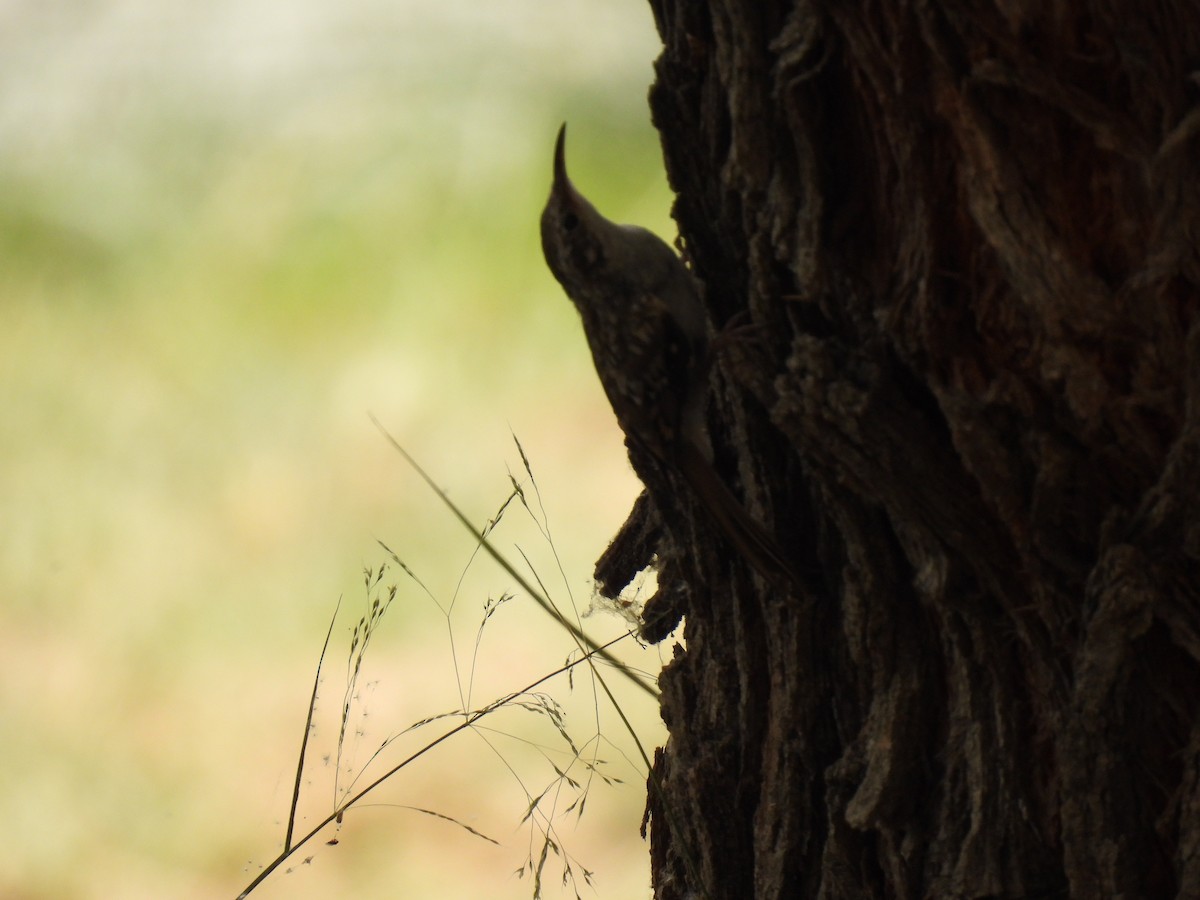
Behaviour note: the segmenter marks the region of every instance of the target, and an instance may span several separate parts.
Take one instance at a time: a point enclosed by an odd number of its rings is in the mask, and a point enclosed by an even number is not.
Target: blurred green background
[[[372,644],[358,690],[345,766],[358,772],[382,740],[415,720],[458,707],[470,681],[473,706],[515,689],[564,660],[571,643],[520,595],[490,618],[469,676],[483,603],[516,585],[480,560],[454,594],[474,546],[368,420],[373,413],[480,524],[493,514],[522,468],[510,429],[529,453],[561,565],[525,514],[510,508],[496,543],[516,558],[518,544],[558,599],[588,606],[590,565],[622,520],[637,490],[572,309],[543,265],[537,231],[558,123],[570,120],[569,161],[575,180],[609,216],[671,233],[668,193],[645,99],[659,45],[645,0],[238,0],[194,4],[168,0],[0,4],[0,382],[3,386],[0,573],[0,896],[7,898],[232,897],[278,852],[316,655],[338,597],[343,605],[326,664],[300,828],[328,813],[350,631],[366,603],[361,571],[387,561],[378,539],[400,553],[450,615],[393,569],[399,592]],[[519,819],[564,760],[542,716],[509,714],[487,735],[461,735],[400,774],[365,809],[347,816],[336,848],[317,841],[253,897],[530,897],[532,881],[512,874],[542,843]],[[583,817],[555,819],[560,847],[595,874],[595,897],[649,897],[647,847],[637,834],[646,788],[631,743],[581,671],[546,688],[567,705],[578,744],[599,730],[617,787],[592,786]],[[649,747],[663,738],[653,703],[626,689],[622,695]],[[495,846],[404,804],[451,815],[501,842]],[[546,896],[573,896],[552,857],[543,886]],[[587,623],[599,637],[620,632],[621,621],[596,616]],[[660,653],[629,648],[630,659],[657,672]],[[399,757],[385,755],[367,771],[378,775]],[[420,746],[420,734],[388,752]]]

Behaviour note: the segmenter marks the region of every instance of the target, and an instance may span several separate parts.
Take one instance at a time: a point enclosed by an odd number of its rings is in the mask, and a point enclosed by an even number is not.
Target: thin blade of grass
[[[342,598],[339,596],[318,661],[306,717],[306,721],[299,754],[292,797],[288,815],[284,846],[285,853],[290,852],[303,775],[307,747],[312,725],[323,663],[330,641]]]
[[[588,658],[599,656],[657,701],[659,697],[657,689],[643,681],[608,651],[603,649],[589,636],[568,619],[507,560],[503,555],[499,553],[433,479],[392,435],[385,428],[374,415],[370,415],[371,421],[391,445],[437,495],[441,501],[462,525],[474,536],[488,555],[526,591],[536,603],[571,635]]]
[[[532,692],[536,688],[561,674],[572,666],[589,662],[586,657],[542,675],[520,690],[503,697],[472,713],[466,720],[450,729],[394,765],[352,796],[343,801],[308,832],[264,867],[246,886],[238,896],[237,900],[244,900],[295,852],[314,838],[333,822],[339,822],[347,811],[359,804],[361,800],[400,771],[454,736],[473,727],[475,723],[497,710],[505,707],[516,697]],[[610,646],[623,638],[619,637],[609,642]]]

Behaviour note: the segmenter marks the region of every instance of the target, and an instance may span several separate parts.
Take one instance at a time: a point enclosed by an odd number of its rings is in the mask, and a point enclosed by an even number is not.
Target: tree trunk
[[[1200,332],[1196,327],[1200,256],[1200,5],[1182,0],[1145,2],[650,0],[665,47],[650,100],[678,200],[674,214],[715,323],[748,309],[756,329],[723,342],[708,409],[717,465],[726,481],[794,561],[802,585],[773,587],[729,551],[717,530],[694,521],[689,544],[661,576],[686,618],[685,643],[661,677],[669,743],[659,754],[650,800],[653,877],[657,898],[1200,897]]]

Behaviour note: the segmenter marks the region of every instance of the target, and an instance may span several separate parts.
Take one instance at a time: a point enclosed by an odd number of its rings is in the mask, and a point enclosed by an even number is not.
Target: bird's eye
[[[578,217],[573,213],[567,213],[563,218],[562,224],[565,230],[572,231],[578,224]]]

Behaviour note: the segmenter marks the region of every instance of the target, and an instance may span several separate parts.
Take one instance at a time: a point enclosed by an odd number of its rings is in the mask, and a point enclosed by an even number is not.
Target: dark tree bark
[[[766,584],[697,515],[686,547],[667,554],[662,587],[686,616],[686,644],[662,674],[662,712],[670,732],[650,798],[653,875],[657,898],[1200,897],[1200,335],[1196,317],[1200,271],[1200,4],[1189,2],[727,0],[650,0],[665,46],[650,104],[663,140],[681,234],[716,323],[748,308],[759,331],[728,343],[714,371],[710,418],[718,469],[804,573],[794,588]]]

